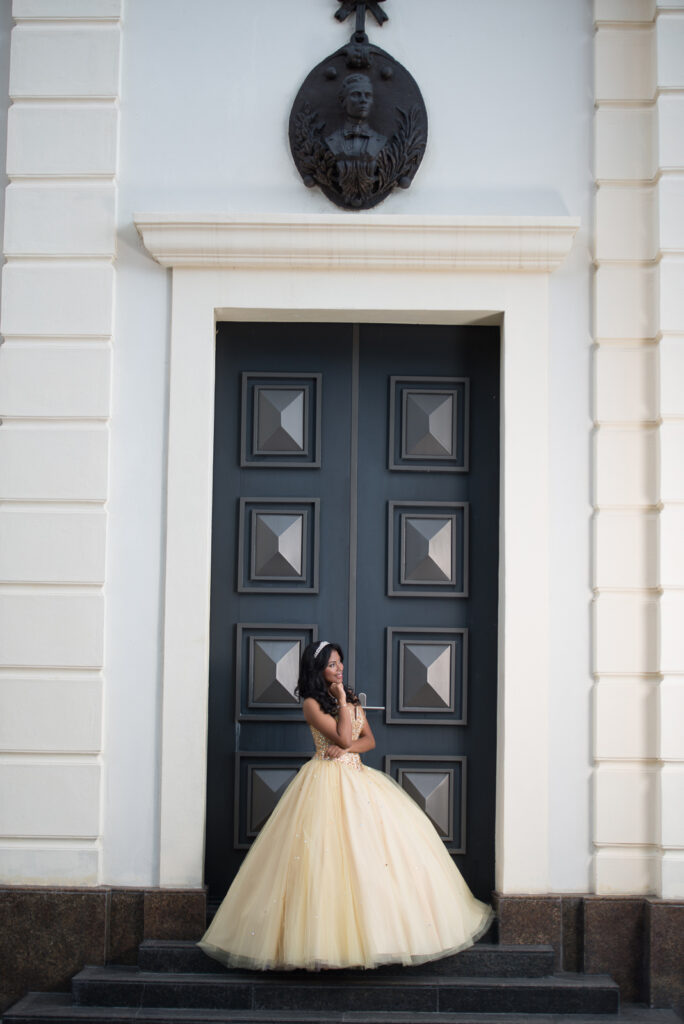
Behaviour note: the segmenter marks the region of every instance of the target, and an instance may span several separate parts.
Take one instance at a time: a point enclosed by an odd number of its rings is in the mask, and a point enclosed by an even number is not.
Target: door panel
[[[430,816],[474,892],[487,897],[493,886],[497,659],[499,430],[498,330],[400,325],[364,325],[361,330],[359,388],[359,491],[364,497],[359,509],[359,565],[377,566],[379,548],[385,553],[386,570],[366,572],[358,594],[357,690],[366,691],[369,704],[387,707],[370,718],[378,744],[367,762],[392,774]]]
[[[264,814],[276,801],[286,778],[310,756],[310,735],[298,705],[292,702],[300,651],[319,634],[319,623],[335,636],[348,636],[349,495],[351,372],[349,353],[351,329],[348,325],[304,324],[220,324],[217,336],[212,547],[210,685],[206,855],[205,875],[212,899],[220,898],[237,870]],[[322,415],[326,397],[336,416]],[[331,508],[345,509],[341,519],[326,513]]]
[[[212,900],[221,898],[248,847],[296,770],[311,755],[311,741],[294,693],[300,651],[314,638],[340,639],[347,652],[347,682],[367,695],[370,720],[379,744],[365,761],[390,773],[427,812],[474,890],[487,897],[493,883],[498,537],[498,330],[395,325],[219,324],[217,343],[206,879]]]

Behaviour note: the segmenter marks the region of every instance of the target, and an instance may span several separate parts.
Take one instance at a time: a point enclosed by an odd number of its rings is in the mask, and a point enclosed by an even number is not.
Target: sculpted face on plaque
[[[347,115],[344,125],[325,139],[326,143],[333,154],[337,156],[346,156],[357,158],[365,156],[375,158],[388,140],[385,136],[373,130],[368,124],[368,118],[373,105],[373,89],[371,81],[365,74],[350,74],[344,79],[340,93],[340,101]]]

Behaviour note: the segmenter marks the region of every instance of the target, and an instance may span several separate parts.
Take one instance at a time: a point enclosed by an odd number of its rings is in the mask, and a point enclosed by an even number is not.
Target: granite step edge
[[[496,951],[509,952],[550,952],[554,949],[553,945],[540,943],[532,944],[478,943],[468,947],[460,953],[455,955],[461,955],[471,953]],[[175,947],[184,948],[199,948],[196,941],[184,939],[166,939],[146,938],[140,944],[140,948],[154,947],[167,948]]]
[[[370,976],[363,981],[351,982],[339,977],[338,972],[322,972],[307,979],[245,976],[158,974],[126,969],[87,968],[72,980],[73,1001],[79,1005],[104,1006],[203,1008],[243,1011],[256,1009],[276,1013],[286,1009],[295,1012],[314,1011],[323,1016],[363,1010],[367,1012],[526,1013],[531,1015],[567,1013],[580,1014],[617,1013],[619,1009],[619,991],[613,980],[605,976],[554,975],[541,978],[465,978],[429,976],[389,979]]]
[[[134,1020],[139,1024],[265,1024],[530,1024],[530,1013],[435,1013],[379,1011],[374,1012],[346,1011],[341,1013],[296,1011],[270,1011],[121,1007],[95,1007],[74,1005],[69,994],[37,992],[28,994],[7,1011],[2,1019],[5,1024],[84,1024],[91,1021],[101,1024],[128,1024]],[[534,1024],[682,1024],[681,1018],[671,1009],[650,1009],[642,1005],[624,1004],[618,1014],[573,1013],[533,1014]]]
[[[452,955],[460,957],[482,954],[486,955],[497,954],[505,955],[514,954],[524,955],[529,954],[554,953],[554,948],[552,944],[514,944],[492,943],[478,943]],[[138,948],[142,951],[157,949],[161,951],[168,950],[199,950],[198,943],[192,940],[178,939],[159,939],[150,938],[142,940]]]
[[[399,964],[388,964],[377,968],[377,972],[385,976],[406,970],[434,974],[451,974],[481,976],[496,975],[511,977],[519,975],[532,977],[552,973],[556,966],[556,956],[552,945],[535,945],[523,946],[491,944],[479,944],[457,954],[433,960],[420,965],[405,967]],[[141,969],[162,972],[172,971],[223,974],[236,969],[227,967],[206,955],[195,943],[181,940],[152,940],[142,941],[138,953],[138,965]],[[367,974],[364,969],[347,969],[347,976]]]
[[[110,982],[120,984],[167,986],[189,985],[229,987],[234,984],[267,987],[271,985],[291,987],[321,987],[332,988],[349,983],[348,972],[342,970],[310,972],[241,971],[237,970],[216,975],[207,975],[190,972],[155,972],[124,965],[90,966],[85,967],[73,977],[72,983],[79,987]],[[582,974],[567,972],[557,972],[539,977],[512,977],[494,975],[485,977],[444,976],[421,973],[419,968],[408,968],[406,973],[387,981],[375,971],[359,972],[354,979],[361,988],[418,986],[423,987],[509,987],[532,988],[539,987],[604,988],[617,990],[618,986],[609,975],[601,974]]]

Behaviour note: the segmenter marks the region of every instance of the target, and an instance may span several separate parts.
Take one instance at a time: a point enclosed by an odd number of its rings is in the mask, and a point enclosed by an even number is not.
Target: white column
[[[657,717],[659,666],[658,640],[659,602],[657,559],[658,515],[658,420],[657,371],[658,307],[655,71],[653,5],[645,0],[633,0],[629,5],[615,0],[595,0],[595,150],[597,194],[595,235],[594,488],[594,628],[595,887],[598,893],[656,893],[659,873],[658,832],[658,746]]]
[[[0,879],[9,883],[92,884],[100,880],[101,755],[106,517],[113,306],[121,0],[14,0],[8,127],[6,204],[0,362],[0,610],[4,625],[0,645],[0,759],[3,764],[0,804],[3,808],[0,842]]]
[[[660,551],[659,580],[661,588],[659,721],[661,877],[659,894],[664,898],[681,899],[684,895],[684,3],[658,2],[655,25],[655,52],[657,60],[657,96],[656,107],[658,148],[659,328],[660,482]]]
[[[684,294],[684,4],[677,2],[595,0],[596,28],[596,346],[595,371],[596,470],[595,489],[595,808],[596,886],[598,893],[654,893],[668,899],[684,896],[684,647],[682,625],[684,618]]]

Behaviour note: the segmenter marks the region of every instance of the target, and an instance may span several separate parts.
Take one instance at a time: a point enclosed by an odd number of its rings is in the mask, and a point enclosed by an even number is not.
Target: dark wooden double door
[[[475,894],[487,899],[493,887],[496,735],[499,488],[499,336],[497,328],[394,325],[224,323],[217,331],[206,874],[210,901],[221,899],[253,840],[295,772],[311,754],[311,740],[294,693],[300,652],[313,639],[337,640],[345,648],[345,680],[366,698],[377,747],[363,760],[393,776],[429,815]]]

